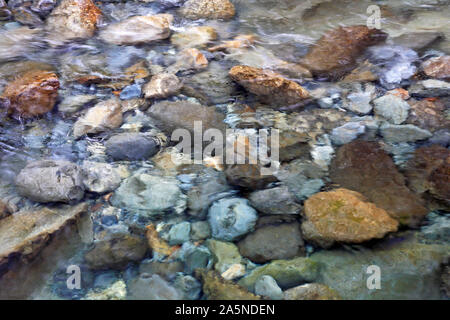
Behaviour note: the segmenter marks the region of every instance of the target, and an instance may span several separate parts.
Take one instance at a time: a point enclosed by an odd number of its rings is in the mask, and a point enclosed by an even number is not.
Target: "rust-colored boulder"
[[[300,62],[312,72],[314,76],[330,78],[336,78],[352,70],[355,66],[355,59],[362,54],[367,47],[381,42],[386,39],[387,34],[380,30],[376,29],[370,29],[366,26],[360,25],[355,26],[341,27],[332,30],[323,35],[311,48],[305,57]]]
[[[275,72],[268,70],[241,65],[239,65],[232,68],[229,73],[230,77],[250,92],[258,96],[262,100],[268,103],[273,104],[289,105],[297,103],[309,97],[308,91],[295,82],[287,79]]]
[[[390,217],[386,211],[367,201],[363,195],[357,192],[341,188],[328,192],[320,192],[308,198],[304,205],[304,215],[306,219],[302,224],[302,233],[304,238],[323,247],[330,247],[334,242],[355,243],[360,243],[369,240],[383,237],[387,233],[397,231],[398,226],[398,222]]]
[[[401,224],[413,226],[418,224],[428,211],[423,205],[422,199],[407,188],[405,184],[405,178],[397,169],[392,159],[381,147],[378,143],[356,140],[339,148],[331,164],[330,171],[330,175],[332,182],[337,184],[344,188],[356,191],[361,193],[377,206],[387,211],[389,215],[399,221]]]
[[[58,91],[60,85],[59,80],[56,74],[52,72],[39,70],[34,70],[26,73],[17,79],[8,84],[0,98],[0,103],[11,111],[23,117],[27,118],[44,114],[52,110],[56,102]]]
[[[415,152],[414,156],[409,162],[405,174],[408,180],[409,185],[412,190],[420,194],[427,193],[427,192],[435,198],[444,202],[448,206],[450,206],[450,152],[448,149],[438,145],[418,148]]]

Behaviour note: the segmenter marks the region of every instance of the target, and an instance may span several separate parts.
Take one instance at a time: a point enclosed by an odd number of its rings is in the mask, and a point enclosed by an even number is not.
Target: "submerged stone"
[[[397,220],[402,224],[411,225],[417,225],[423,217],[427,214],[427,210],[423,205],[421,199],[407,188],[405,184],[405,179],[402,174],[398,171],[394,163],[388,154],[376,143],[356,140],[339,148],[335,157],[332,162],[330,170],[330,175],[332,182],[337,184],[341,187],[359,192],[378,207],[384,209],[389,215]]]

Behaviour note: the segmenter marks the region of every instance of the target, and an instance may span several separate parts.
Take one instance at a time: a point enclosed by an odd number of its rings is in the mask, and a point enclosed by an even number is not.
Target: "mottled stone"
[[[281,289],[278,285],[276,281],[271,276],[263,275],[255,284],[255,293],[260,296],[267,297],[273,300],[281,300],[283,297],[283,293]]]
[[[380,126],[380,132],[383,137],[385,141],[393,143],[412,142],[428,139],[428,138],[432,137],[432,133],[427,130],[422,129],[416,126],[410,124],[402,125],[397,125],[385,123]]]
[[[0,97],[0,105],[12,112],[17,113],[19,116],[27,118],[41,115],[52,110],[56,102],[60,85],[59,79],[55,73],[47,71],[38,70],[34,70],[26,73],[16,79],[7,85]]]
[[[240,65],[232,68],[229,73],[230,77],[250,92],[256,95],[262,100],[271,104],[275,104],[288,105],[297,103],[309,97],[308,91],[295,82],[287,79],[281,75],[270,70],[267,70]]]
[[[111,129],[117,128],[121,125],[123,121],[121,105],[119,99],[111,99],[106,101],[100,102],[93,107],[87,110],[86,114],[79,118],[75,123],[73,129],[73,133],[75,138],[79,138],[85,134],[93,134],[102,132]]]
[[[72,162],[63,161],[43,160],[29,163],[25,168],[20,171],[15,181],[18,192],[24,196],[35,201],[44,203],[51,202],[67,202],[78,201],[83,198],[85,188],[83,183],[82,172],[81,168]]]
[[[190,19],[222,19],[227,20],[233,18],[235,14],[235,9],[233,4],[228,0],[188,0],[184,5],[181,11],[182,15]]]
[[[160,99],[169,97],[175,95],[179,92],[182,87],[182,84],[177,76],[173,74],[169,73],[162,73],[152,77],[150,81],[143,87],[143,91],[146,98],[151,99]]]
[[[251,205],[260,212],[267,214],[298,214],[301,209],[301,205],[297,203],[294,195],[289,191],[288,187],[284,186],[268,189],[252,192],[248,197]]]
[[[356,191],[364,195],[369,201],[374,203],[378,207],[384,209],[389,215],[397,220],[402,224],[413,225],[417,225],[422,218],[427,214],[427,210],[422,204],[421,199],[409,190],[405,184],[405,179],[398,171],[394,163],[387,153],[376,143],[356,140],[339,148],[330,168],[330,176],[333,182],[344,188]]]
[[[191,27],[173,34],[171,37],[171,43],[181,48],[203,48],[212,41],[217,40],[217,34],[216,30],[212,27],[208,26],[194,26],[196,27]]]
[[[101,21],[102,15],[100,9],[96,6],[92,0],[63,0],[52,12],[46,21],[46,28],[50,33],[50,38],[63,41],[68,41],[81,38],[83,39],[92,37]]]
[[[401,98],[392,94],[388,94],[373,101],[374,105],[374,110],[375,114],[384,118],[390,122],[394,124],[401,124],[407,119],[410,108],[409,104]]]
[[[421,66],[421,67],[423,71],[428,77],[438,79],[446,79],[450,78],[450,56],[442,56],[440,57],[432,58],[424,62]]]
[[[411,107],[410,114],[407,120],[407,123],[412,124],[421,128],[429,131],[434,132],[440,129],[449,128],[450,126],[450,120],[445,114],[446,109],[445,104],[445,100],[441,99],[440,100],[432,101],[425,99],[412,104]]]
[[[304,204],[304,213],[305,219],[302,224],[302,233],[304,238],[323,247],[330,247],[334,242],[355,243],[359,243],[373,239],[384,237],[387,233],[397,231],[398,226],[398,222],[390,217],[386,211],[367,201],[360,193],[344,189],[337,189],[332,191],[318,193],[310,197]]]
[[[85,187],[88,191],[99,193],[103,193],[113,191],[119,186],[121,182],[121,178],[118,171],[109,164],[107,163],[102,163],[87,161],[85,161],[82,166],[83,174],[83,183]]]

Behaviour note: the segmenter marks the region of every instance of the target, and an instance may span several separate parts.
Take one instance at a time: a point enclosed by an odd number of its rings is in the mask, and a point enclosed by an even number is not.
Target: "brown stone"
[[[222,19],[227,20],[233,18],[235,14],[235,9],[233,4],[228,0],[188,0],[184,5],[181,11],[182,15],[190,19],[200,19],[204,18],[209,19]]]
[[[434,197],[450,206],[450,151],[446,148],[436,145],[418,148],[415,152],[414,158],[409,161],[405,174],[408,180],[409,185],[411,189],[420,194],[428,192]]]
[[[150,81],[143,87],[143,92],[146,98],[151,99],[160,99],[169,97],[175,95],[181,90],[182,84],[179,79],[175,74],[167,73],[161,73],[152,77]]]
[[[418,224],[423,217],[428,213],[427,209],[423,206],[422,199],[407,188],[405,184],[405,178],[399,172],[390,156],[382,149],[378,143],[356,140],[339,148],[331,164],[330,175],[332,182],[337,184],[344,188],[356,191],[361,193],[377,206],[387,211],[389,215],[399,221],[401,224],[413,226]]]
[[[281,75],[270,70],[267,70],[240,65],[232,68],[229,73],[230,77],[250,92],[260,97],[264,101],[268,103],[287,105],[295,104],[309,97],[308,91],[295,82],[287,79]]]
[[[390,217],[386,211],[367,201],[363,195],[357,192],[341,188],[327,192],[320,192],[308,198],[304,205],[304,215],[306,220],[302,224],[302,233],[305,239],[318,244],[323,247],[328,247],[335,242],[354,243],[359,243],[370,240],[384,237],[386,233],[397,231],[398,226],[398,222]]]
[[[437,100],[433,101],[425,99],[412,104],[409,114],[409,116],[406,122],[417,126],[423,129],[429,130],[430,132],[434,132],[440,129],[446,128],[450,127],[450,121],[446,118],[445,113],[446,107],[445,102],[441,100]]]
[[[52,110],[56,102],[58,94],[58,90],[60,85],[57,75],[52,72],[38,70],[34,70],[26,73],[14,81],[8,84],[0,98],[1,103],[7,107],[10,111],[18,114],[23,117],[27,118],[44,114]]]
[[[224,51],[230,49],[247,48],[253,45],[257,38],[255,35],[238,35],[240,36],[236,36],[233,40],[225,41],[220,44],[216,46],[214,46],[208,49],[209,52]]]
[[[371,29],[362,25],[343,27],[336,28],[324,34],[311,48],[305,57],[300,62],[312,72],[315,77],[337,78],[352,70],[355,66],[355,59],[362,54],[367,47],[381,42],[386,39],[387,34],[377,29]]]
[[[0,220],[0,270],[11,260],[19,260],[23,262],[27,262],[34,258],[56,233],[69,223],[77,220],[80,215],[87,210],[87,204],[80,204],[74,207],[66,206],[55,209],[44,208],[32,211],[25,210],[16,213]]]
[[[423,72],[429,77],[439,79],[446,79],[450,78],[450,56],[440,56],[442,57],[438,57],[432,58],[424,62],[422,65]]]
[[[1,219],[9,215],[10,213],[10,211],[8,205],[1,200],[0,201],[0,219]]]
[[[261,175],[261,166],[257,164],[251,164],[247,163],[245,164],[236,164],[228,166],[225,171],[227,178],[228,183],[231,185],[238,186],[247,189],[253,190],[264,189],[268,183],[278,181],[273,175]]]

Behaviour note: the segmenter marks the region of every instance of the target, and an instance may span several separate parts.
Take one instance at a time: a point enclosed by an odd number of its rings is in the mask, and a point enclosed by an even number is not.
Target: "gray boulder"
[[[145,160],[155,155],[159,151],[159,146],[157,142],[151,137],[145,134],[141,133],[133,132],[128,133],[122,133],[112,136],[105,144],[106,149],[106,153],[110,156],[115,160]]]
[[[248,200],[241,198],[232,198],[230,199],[222,199],[214,203],[209,210],[208,217],[212,232],[213,237],[220,240],[231,241],[251,231],[255,226],[257,218],[257,211],[248,205]]]
[[[144,173],[140,174],[138,173],[123,181],[111,199],[112,204],[117,207],[127,209],[147,216],[167,213],[170,212],[180,213],[184,211],[186,207],[186,197],[181,191],[178,185],[178,181],[174,178],[170,177],[164,177],[156,176]]]
[[[79,166],[73,163],[65,161],[42,160],[29,163],[25,168],[21,170],[19,174],[16,178],[16,186],[19,194],[37,202],[45,203],[50,202],[65,202],[78,201],[83,198],[85,189],[83,181],[82,171]]]
[[[119,186],[121,182],[121,178],[117,170],[113,168],[110,164],[87,161],[85,161],[82,166],[83,174],[83,183],[85,187],[88,191],[99,193],[103,193],[108,192],[115,190]]]

